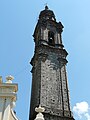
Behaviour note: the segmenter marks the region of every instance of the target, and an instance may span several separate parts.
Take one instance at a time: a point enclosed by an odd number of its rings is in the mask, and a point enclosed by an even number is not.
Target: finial
[[[45,10],[48,10],[48,7],[46,2],[45,6]]]
[[[35,119],[33,120],[45,120],[43,114],[41,113],[45,111],[45,108],[41,107],[41,105],[39,105],[38,109],[36,106],[35,111],[39,113],[37,114]]]
[[[5,83],[12,83],[12,81],[14,78],[14,77],[10,75],[6,77],[7,82]]]
[[[38,109],[36,106],[35,110],[36,112],[41,113],[45,111],[45,108],[41,107],[41,105],[39,105]]]

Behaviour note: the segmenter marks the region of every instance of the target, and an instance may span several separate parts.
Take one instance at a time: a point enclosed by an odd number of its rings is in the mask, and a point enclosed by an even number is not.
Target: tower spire
[[[57,22],[53,11],[48,9],[48,6],[46,5],[44,10],[40,12],[39,19],[37,24],[35,28],[34,34],[35,50],[34,55],[30,63],[31,63],[32,67],[32,86],[31,101],[30,112],[30,116],[29,120],[34,120],[36,116],[35,108],[40,105],[45,108],[45,111],[43,113],[45,120],[74,120],[74,119],[71,113],[69,97],[69,93],[66,71],[66,66],[67,60],[66,58],[68,54],[66,50],[64,48],[62,41],[62,36],[63,26],[61,22]],[[41,116],[37,116],[37,118],[39,117]],[[40,108],[39,108],[40,110],[42,109]]]

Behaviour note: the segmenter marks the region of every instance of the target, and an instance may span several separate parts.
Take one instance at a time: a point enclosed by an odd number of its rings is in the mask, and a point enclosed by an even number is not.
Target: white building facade
[[[8,76],[7,78],[6,76],[7,82],[5,83],[2,82],[2,77],[0,77],[0,120],[18,120],[18,118],[17,118],[13,109],[14,108],[17,97],[16,91],[17,93],[18,89],[18,85],[17,84],[13,84],[12,82],[13,78],[12,76]]]

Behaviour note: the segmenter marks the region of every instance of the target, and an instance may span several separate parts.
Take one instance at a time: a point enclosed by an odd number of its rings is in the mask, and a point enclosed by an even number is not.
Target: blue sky
[[[15,80],[12,82],[18,83],[18,97],[16,105],[16,111],[17,115],[20,120],[28,120],[29,112],[30,95],[31,83],[31,75],[30,71],[31,69],[31,65],[29,64],[31,57],[32,59],[34,48],[34,44],[32,35],[34,31],[35,26],[37,22],[40,11],[44,9],[45,4],[47,3],[50,9],[53,10],[56,16],[57,21],[61,21],[62,22],[64,26],[64,30],[62,35],[63,39],[63,43],[65,47],[69,54],[67,58],[68,60],[67,71],[69,84],[71,103],[71,107],[73,110],[75,119],[78,120],[90,120],[87,116],[90,115],[90,109],[89,111],[90,101],[90,68],[90,0],[31,0],[0,0],[0,74],[3,78],[4,83],[5,81],[5,77],[10,74],[14,76]],[[85,110],[82,113],[82,115],[79,111],[83,109]],[[86,106],[86,109],[83,108]],[[80,105],[79,107],[77,106]]]

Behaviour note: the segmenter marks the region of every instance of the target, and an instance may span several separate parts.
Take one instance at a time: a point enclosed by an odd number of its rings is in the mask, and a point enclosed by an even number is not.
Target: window
[[[50,45],[55,45],[54,37],[54,33],[51,31],[49,31],[48,34],[48,41]]]

